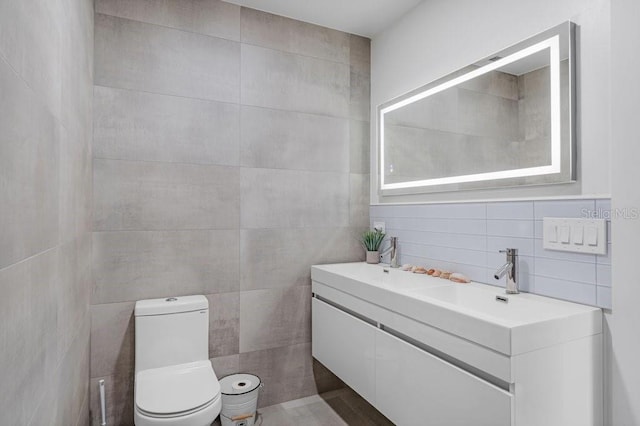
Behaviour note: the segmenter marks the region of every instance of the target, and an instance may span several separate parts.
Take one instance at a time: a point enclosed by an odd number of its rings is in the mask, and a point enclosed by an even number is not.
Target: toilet
[[[134,420],[136,426],[209,426],[221,412],[221,387],[208,356],[209,320],[209,307],[207,298],[199,295],[137,301],[135,307],[135,367]]]

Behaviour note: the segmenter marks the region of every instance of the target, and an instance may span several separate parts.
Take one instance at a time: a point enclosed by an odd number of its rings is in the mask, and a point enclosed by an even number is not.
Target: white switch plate
[[[607,248],[606,223],[605,219],[558,218],[552,217],[545,217],[543,220],[543,245],[544,249],[582,253],[599,254],[606,254]]]
[[[381,230],[384,233],[386,231],[385,224],[385,222],[373,222],[373,228],[374,230],[377,229]]]

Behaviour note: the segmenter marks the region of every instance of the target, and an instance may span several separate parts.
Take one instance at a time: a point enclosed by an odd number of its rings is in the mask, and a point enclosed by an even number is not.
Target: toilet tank
[[[208,359],[209,318],[208,301],[205,297],[199,295],[137,301],[135,307],[135,366],[136,372],[148,369],[180,364]]]

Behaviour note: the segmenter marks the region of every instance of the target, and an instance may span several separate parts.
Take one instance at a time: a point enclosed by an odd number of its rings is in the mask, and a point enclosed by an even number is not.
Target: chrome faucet
[[[399,268],[398,259],[398,253],[397,249],[398,237],[390,237],[389,241],[390,243],[390,247],[380,253],[380,257],[390,254],[390,259],[389,263],[391,268]]]
[[[494,277],[497,281],[501,278],[506,275],[506,294],[519,294],[518,283],[518,249],[513,248],[509,248],[505,250],[500,250],[501,253],[506,253],[506,263],[495,272]]]

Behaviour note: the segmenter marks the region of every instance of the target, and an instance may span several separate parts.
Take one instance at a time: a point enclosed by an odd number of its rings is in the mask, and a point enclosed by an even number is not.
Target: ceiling
[[[418,4],[423,0],[225,0],[227,2],[319,25],[367,37],[371,37],[383,30]]]

